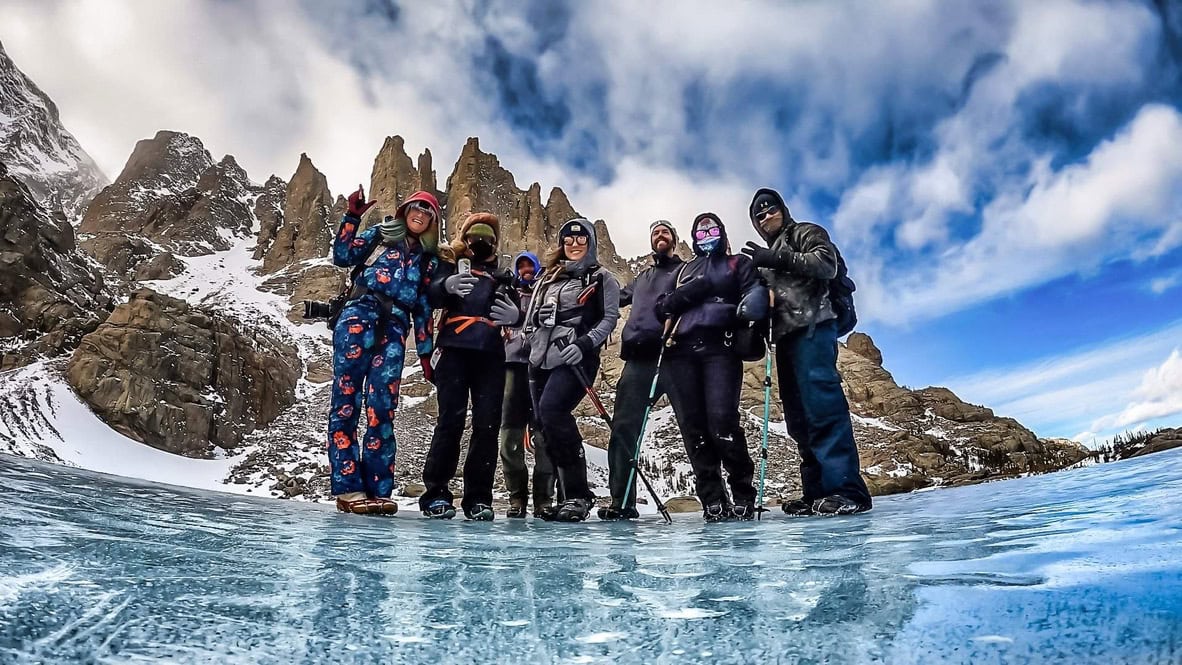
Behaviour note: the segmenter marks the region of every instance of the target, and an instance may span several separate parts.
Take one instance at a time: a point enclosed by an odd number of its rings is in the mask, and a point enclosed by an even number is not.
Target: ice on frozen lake
[[[670,527],[657,522],[564,524],[499,519],[491,524],[339,515],[321,506],[173,488],[0,455],[0,662],[365,663],[375,662],[846,663],[1182,663],[1182,450],[1064,473],[881,499],[872,513],[855,517],[791,519],[775,512],[762,522],[704,525],[696,515],[679,516]]]

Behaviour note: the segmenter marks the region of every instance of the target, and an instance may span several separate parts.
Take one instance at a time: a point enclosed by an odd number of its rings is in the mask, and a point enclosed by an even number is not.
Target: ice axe
[[[600,417],[610,428],[612,424],[611,418],[582,368],[576,365],[568,365],[582,384],[586,393],[595,407]],[[672,519],[667,508],[661,500],[647,477],[639,467],[638,462],[634,459],[632,469],[641,480],[654,501],[658,511],[666,522],[672,524]]]

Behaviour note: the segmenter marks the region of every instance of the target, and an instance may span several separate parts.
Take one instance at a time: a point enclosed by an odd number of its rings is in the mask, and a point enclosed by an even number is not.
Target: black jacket
[[[782,198],[775,190],[764,188],[756,192],[749,209],[752,225],[776,255],[776,265],[771,268],[761,268],[760,272],[775,294],[773,338],[777,340],[788,333],[832,319],[836,317],[829,299],[829,281],[837,275],[837,254],[826,230],[820,226],[809,222],[799,222],[792,219]],[[777,200],[785,216],[783,228],[773,237],[767,236],[754,218],[754,203],[763,194],[769,194]]]
[[[439,317],[436,346],[443,348],[456,348],[487,351],[503,358],[505,351],[501,329],[488,318],[497,293],[507,293],[516,304],[516,295],[506,283],[503,275],[497,272],[497,262],[495,258],[483,263],[472,262],[472,274],[480,278],[474,290],[463,299],[445,290],[445,279],[457,273],[457,264],[446,261],[441,262],[428,289],[428,299],[433,308],[442,310]]]
[[[674,289],[659,299],[658,311],[661,316],[676,320],[672,338],[675,346],[680,343],[701,341],[710,342],[727,340],[744,321],[757,321],[768,317],[769,299],[767,288],[760,279],[750,259],[745,255],[732,255],[727,253],[728,243],[723,226],[723,235],[714,251],[709,254],[702,253],[695,244],[694,249],[697,256],[677,271]],[[694,229],[707,217],[722,227],[721,220],[711,213],[704,213],[695,220]]]
[[[660,354],[664,324],[656,310],[658,298],[663,294],[672,290],[677,271],[684,265],[681,257],[653,254],[653,265],[642,271],[635,280],[620,292],[620,307],[632,306],[631,312],[622,333],[620,357],[626,361],[634,359],[654,359]]]

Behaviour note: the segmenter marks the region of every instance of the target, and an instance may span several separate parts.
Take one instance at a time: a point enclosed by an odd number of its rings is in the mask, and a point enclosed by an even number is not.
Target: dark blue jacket
[[[653,265],[640,272],[635,280],[620,292],[620,307],[632,306],[631,312],[622,333],[620,357],[626,361],[635,359],[652,360],[658,356],[661,349],[664,324],[656,309],[657,302],[661,295],[672,290],[677,271],[685,264],[681,257],[653,254]]]

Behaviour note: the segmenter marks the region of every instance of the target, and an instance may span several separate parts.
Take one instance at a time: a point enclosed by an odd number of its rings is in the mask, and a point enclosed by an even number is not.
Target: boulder
[[[213,447],[234,448],[247,433],[272,421],[280,412],[295,401],[295,390],[302,368],[295,348],[263,331],[145,288],[135,291],[129,301],[117,307],[103,324],[83,338],[68,365],[67,376],[72,387],[109,426],[132,438],[169,452],[196,457],[209,456]]]

